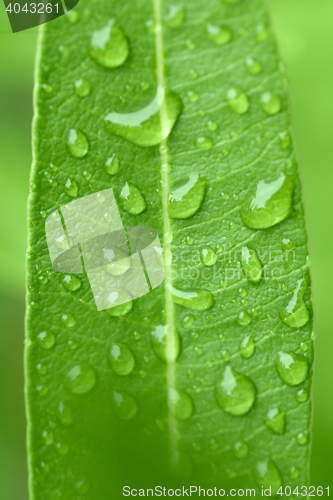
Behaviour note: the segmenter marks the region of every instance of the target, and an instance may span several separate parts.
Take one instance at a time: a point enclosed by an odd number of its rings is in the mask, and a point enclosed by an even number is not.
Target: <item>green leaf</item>
[[[306,485],[310,414],[309,394],[313,356],[311,307],[306,235],[297,166],[292,146],[285,81],[262,0],[189,2],[103,0],[86,9],[81,2],[71,14],[46,25],[39,43],[38,72],[35,98],[34,157],[29,204],[28,296],[26,364],[31,499],[86,498],[93,500],[122,497],[124,485],[139,489],[160,485],[170,488],[193,484],[209,488],[252,488],[271,487],[274,495],[281,485]],[[75,200],[91,195],[95,207],[104,203],[112,188],[120,214],[119,220],[104,212],[105,223],[127,227],[131,249],[137,226],[152,228],[158,233],[163,248],[165,282],[154,287],[147,258],[145,272],[151,285],[142,296],[135,298],[135,283],[120,290],[112,308],[98,310],[93,293],[94,281],[88,264],[93,247],[72,237],[72,231],[81,231],[87,215],[94,220],[93,210],[76,220]],[[116,248],[121,264],[105,262],[107,275],[117,279],[132,272],[126,246]],[[46,235],[45,220],[63,234],[56,241],[57,254],[52,267]],[[68,274],[68,262],[76,263],[78,273]]]

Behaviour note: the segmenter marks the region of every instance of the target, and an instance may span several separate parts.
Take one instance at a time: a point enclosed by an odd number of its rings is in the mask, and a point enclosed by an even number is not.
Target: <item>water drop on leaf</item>
[[[114,291],[109,295],[108,302],[111,304],[115,304],[114,306],[104,310],[108,315],[113,316],[122,316],[126,314],[131,310],[133,306],[133,302],[132,298],[130,294],[127,290],[123,289],[118,289],[118,291]]]
[[[168,27],[173,29],[175,28],[179,28],[184,22],[186,13],[185,8],[180,5],[171,5],[168,13],[164,18],[165,23]]]
[[[129,347],[124,344],[120,343],[114,343],[109,350],[108,355],[109,362],[112,369],[116,374],[121,375],[127,375],[131,373],[133,369],[135,364],[135,360],[132,352]]]
[[[256,464],[255,473],[255,477],[258,485],[266,489],[271,487],[272,496],[275,496],[282,485],[281,475],[278,469],[272,459],[266,459],[261,461]]]
[[[70,154],[74,157],[78,158],[82,158],[88,154],[89,148],[89,144],[86,135],[82,131],[74,129],[70,129],[67,141],[67,147]]]
[[[205,247],[207,248],[202,249],[200,253],[201,262],[205,265],[208,266],[214,266],[217,260],[217,256],[214,250],[210,247]]]
[[[232,110],[238,114],[242,114],[246,113],[249,107],[249,101],[246,95],[242,90],[237,87],[235,87],[228,90],[227,95],[227,101],[229,106]]]
[[[262,70],[262,65],[260,62],[249,56],[246,60],[246,65],[249,72],[254,75],[259,74]]]
[[[188,394],[183,391],[177,390],[173,388],[169,388],[168,397],[168,404],[170,410],[178,420],[185,420],[189,419],[192,415],[194,410],[193,402],[191,398]]]
[[[208,150],[212,148],[213,143],[211,138],[207,136],[201,136],[196,139],[196,144],[200,149],[204,150]]]
[[[108,158],[105,164],[105,171],[110,175],[114,175],[118,172],[119,166],[119,159],[117,153],[115,153],[109,158]]]
[[[57,411],[57,416],[59,420],[62,424],[67,426],[72,424],[73,422],[73,418],[70,409],[65,403],[61,402],[58,404]]]
[[[179,334],[175,327],[171,325],[167,326],[159,325],[151,332],[151,336],[152,346],[155,354],[163,361],[168,363],[172,363],[176,361],[179,355],[180,351],[180,341]]]
[[[78,192],[78,187],[76,181],[69,178],[68,178],[65,184],[65,188],[64,190],[66,194],[73,198],[74,198],[77,196]]]
[[[230,42],[232,38],[232,32],[227,28],[218,26],[208,23],[206,27],[207,32],[208,36],[211,40],[217,44],[222,45],[226,44]]]
[[[192,315],[188,315],[184,317],[182,321],[181,326],[186,329],[190,328],[193,324],[195,320],[194,316]]]
[[[76,321],[74,317],[70,314],[64,314],[61,319],[65,326],[69,327],[73,327],[76,323]]]
[[[112,396],[112,407],[114,412],[120,419],[125,420],[129,420],[133,419],[136,415],[138,411],[138,405],[136,401],[130,394],[123,392],[119,392],[113,391]]]
[[[279,375],[284,383],[291,386],[298,385],[305,381],[307,377],[309,368],[308,363],[305,357],[294,353],[286,353],[282,351],[279,351],[277,360],[276,361],[276,365]]]
[[[274,115],[280,112],[282,104],[281,103],[281,99],[275,94],[271,92],[265,92],[261,97],[261,103],[263,108],[266,113],[270,115]]]
[[[284,150],[288,149],[290,147],[291,143],[291,139],[290,134],[286,131],[279,133],[280,145],[281,149]]]
[[[244,326],[248,325],[251,321],[251,316],[245,311],[243,311],[239,313],[236,319],[236,322],[240,325]]]
[[[245,375],[238,372],[229,366],[228,365],[225,369],[222,381],[216,385],[215,392],[215,396],[218,404],[222,410],[229,414],[237,416],[245,414],[249,412],[255,402],[257,391],[255,386],[251,379]]]
[[[296,393],[295,397],[298,402],[303,403],[307,401],[309,396],[307,389],[303,388]]]
[[[96,375],[94,369],[86,362],[82,362],[84,363],[74,365],[68,372],[66,376],[65,383],[66,387],[72,394],[79,395],[84,394],[88,392],[95,386],[96,382]]]
[[[145,210],[146,206],[146,202],[138,188],[134,184],[126,182],[120,193],[120,203],[123,209],[129,213],[133,215],[137,215],[141,213]]]
[[[70,274],[63,276],[63,286],[69,291],[76,291],[80,288],[82,284],[81,280],[77,277],[73,275],[68,275]]]
[[[248,247],[249,246],[244,246],[241,250],[241,265],[243,272],[249,283],[256,285],[260,283],[262,276],[263,268],[260,260],[255,250]]]
[[[186,219],[194,215],[200,208],[204,200],[206,189],[206,179],[196,174],[191,174],[187,183],[171,192],[169,195],[168,204],[168,210],[169,216],[173,219]]]
[[[304,304],[303,296],[306,291],[306,287],[303,284],[303,279],[298,280],[292,297],[288,303],[284,311],[280,314],[282,321],[290,327],[295,328],[300,328],[307,324],[310,318],[310,313],[305,303]]]
[[[244,441],[243,440],[236,442],[233,446],[233,453],[235,457],[240,458],[241,458],[247,455],[249,450],[247,443]]]
[[[273,433],[281,435],[284,434],[285,430],[285,412],[282,411],[277,408],[272,408],[268,413],[265,420],[265,424]]]
[[[126,60],[129,54],[129,49],[127,41],[123,31],[119,26],[115,19],[111,19],[105,27],[93,33],[91,40],[91,46],[89,53],[91,56],[97,63],[106,68],[116,68],[122,65]]]
[[[80,97],[85,97],[90,94],[91,86],[90,82],[84,79],[79,79],[75,81],[75,93]]]
[[[55,336],[49,331],[47,330],[42,332],[37,335],[37,342],[40,347],[44,349],[49,349],[54,346],[55,340]]]
[[[302,446],[306,444],[308,442],[308,438],[306,434],[302,432],[299,432],[296,438],[298,444]]]
[[[175,303],[183,306],[193,310],[208,310],[212,308],[215,302],[213,296],[211,292],[206,290],[194,291],[184,291],[177,289],[170,284],[167,284],[166,287],[171,293],[172,299]]]
[[[239,352],[243,359],[248,359],[252,357],[254,353],[255,349],[255,347],[254,340],[252,335],[246,335],[241,342],[239,346]]]

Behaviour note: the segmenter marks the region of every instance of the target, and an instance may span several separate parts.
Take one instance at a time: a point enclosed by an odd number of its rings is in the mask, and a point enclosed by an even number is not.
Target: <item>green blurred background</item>
[[[309,237],[315,310],[316,347],[311,464],[311,485],[333,486],[333,375],[332,291],[333,287],[332,249],[333,241],[333,201],[332,197],[333,173],[333,69],[333,0],[268,0],[281,53],[287,67],[290,84],[294,131],[300,166]],[[0,402],[0,500],[27,500],[27,485],[23,380],[24,274],[26,243],[26,207],[31,159],[31,138],[33,71],[37,32],[33,30],[12,35],[4,6],[0,4],[0,140],[1,161],[0,166],[0,292]]]

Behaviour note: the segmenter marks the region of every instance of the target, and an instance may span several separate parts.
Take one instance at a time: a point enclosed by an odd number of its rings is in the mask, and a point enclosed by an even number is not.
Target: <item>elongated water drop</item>
[[[273,408],[268,412],[265,420],[265,424],[273,433],[281,435],[284,434],[285,430],[285,412],[282,411],[277,408]]]
[[[241,458],[247,455],[249,450],[249,448],[246,442],[242,440],[237,442],[233,445],[233,453],[235,457],[240,458]]]
[[[168,283],[166,286],[171,293],[173,302],[193,310],[207,310],[211,309],[214,305],[215,301],[213,296],[211,292],[206,290],[196,291],[184,291],[177,289]]]
[[[306,292],[306,288],[303,283],[303,279],[298,280],[292,297],[288,303],[285,310],[280,314],[282,321],[290,327],[295,328],[300,328],[307,324],[310,318],[310,313],[303,299],[304,293]]]
[[[68,178],[66,181],[64,190],[70,197],[74,198],[77,196],[78,192],[78,186],[75,180]]]
[[[255,75],[260,73],[262,70],[262,65],[260,62],[249,56],[246,60],[246,64],[247,68],[250,73]]]
[[[238,372],[229,366],[226,366],[223,377],[220,383],[217,384],[215,390],[215,396],[218,404],[222,410],[231,415],[243,415],[249,412],[255,402],[257,391],[255,386],[251,379],[245,375]]]
[[[110,175],[114,175],[118,172],[119,166],[119,159],[117,153],[114,153],[112,156],[107,159],[105,166],[105,171]]]
[[[206,189],[206,179],[196,174],[191,174],[187,183],[176,189],[169,194],[168,205],[168,210],[169,216],[173,219],[187,219],[194,215],[200,208],[204,200]]]
[[[291,386],[299,385],[306,380],[308,374],[309,366],[307,361],[305,357],[294,353],[288,353],[281,351],[278,352],[278,357],[276,361],[276,365],[279,375],[284,383]]]
[[[143,212],[146,207],[146,203],[139,189],[132,183],[127,182],[122,189],[120,195],[120,201],[122,208],[132,215],[137,215]]]
[[[73,423],[73,419],[71,411],[69,407],[64,402],[60,402],[58,405],[57,410],[57,416],[59,420],[63,425],[67,426],[72,424]]]
[[[293,465],[290,469],[289,473],[289,477],[292,479],[298,479],[300,472],[298,468],[294,466]]]
[[[161,360],[165,362],[170,363],[174,362],[178,358],[180,351],[180,342],[179,333],[173,325],[166,325],[168,326],[159,325],[151,332],[151,336],[152,346],[155,353]]]
[[[184,317],[182,321],[181,326],[186,329],[190,328],[193,324],[195,320],[194,316],[192,315],[188,315]]]
[[[81,287],[82,283],[80,279],[74,275],[65,275],[63,278],[63,285],[67,290],[72,291],[76,291]]]
[[[271,492],[272,496],[275,496],[282,485],[282,481],[280,473],[278,469],[272,459],[266,459],[261,461],[256,464],[255,471],[255,477],[257,482],[259,486],[263,487],[264,489],[271,488]]]
[[[309,394],[306,388],[302,388],[296,393],[295,397],[298,402],[303,403],[307,401],[309,396]]]
[[[131,373],[133,369],[135,364],[135,360],[132,352],[127,345],[120,343],[114,343],[109,350],[108,355],[109,362],[112,369],[116,374],[121,375],[127,375]]]
[[[257,285],[261,282],[262,274],[263,270],[261,262],[255,250],[248,247],[249,246],[244,246],[241,250],[241,266],[244,274],[247,279],[251,284]]]
[[[274,115],[280,112],[282,106],[281,99],[275,94],[271,92],[265,92],[261,97],[261,103],[263,108],[266,113],[270,115]]]
[[[116,68],[122,65],[126,60],[129,54],[129,49],[127,40],[123,31],[119,26],[115,19],[111,19],[106,26],[99,30],[94,32],[91,39],[91,47],[89,51],[90,55],[97,63],[106,68]]]
[[[54,345],[55,341],[55,336],[49,331],[47,330],[42,332],[37,335],[37,342],[40,347],[44,349],[49,349]]]
[[[205,247],[207,248],[202,249],[200,253],[201,262],[205,265],[208,266],[214,266],[217,260],[217,256],[214,250],[210,247]]]
[[[67,147],[70,154],[74,157],[78,158],[82,158],[88,153],[89,149],[89,145],[88,140],[86,136],[82,131],[74,129],[70,129],[67,141]]]
[[[84,394],[88,392],[95,386],[96,382],[96,375],[94,370],[90,364],[86,362],[82,362],[84,363],[74,365],[68,372],[66,376],[65,383],[68,390],[73,394],[77,395]]]
[[[90,82],[84,79],[79,79],[75,81],[75,93],[80,97],[85,97],[90,94],[91,86]]]
[[[246,113],[249,107],[249,101],[246,95],[242,90],[237,87],[234,87],[229,90],[227,94],[227,101],[229,106],[232,110],[238,114],[242,114]]]
[[[216,131],[218,126],[218,125],[215,121],[209,120],[207,123],[207,128],[211,131]]]
[[[109,113],[105,118],[105,125],[108,133],[118,135],[142,147],[150,147],[158,144],[168,137],[175,123],[183,108],[182,102],[178,95],[168,89],[164,89],[161,85],[158,85],[156,96],[150,104],[138,111],[126,114],[120,114],[116,112]]]
[[[168,13],[164,18],[165,24],[170,28],[179,28],[184,22],[186,13],[185,8],[181,5],[171,5]]]
[[[241,0],[221,0],[224,2],[222,3],[229,4],[234,4],[239,2]]]
[[[255,349],[255,346],[253,337],[250,333],[250,335],[246,335],[241,342],[239,346],[239,352],[243,359],[248,359],[252,357],[254,353]]]
[[[244,225],[251,229],[264,229],[273,226],[287,218],[292,209],[292,197],[294,186],[293,177],[282,173],[274,182],[266,183],[264,179],[259,181],[257,186],[255,195],[250,198],[243,203],[240,214]]]
[[[206,26],[207,33],[209,38],[214,42],[217,44],[222,45],[226,44],[230,42],[232,38],[232,34],[231,30],[225,27],[222,27],[218,26],[208,23]]]
[[[192,398],[185,392],[180,390],[177,390],[173,388],[169,388],[168,395],[168,404],[170,410],[178,420],[187,420],[192,416],[194,409]]]
[[[134,397],[127,393],[123,392],[119,392],[113,391],[112,396],[111,402],[114,413],[122,420],[129,420],[133,419],[136,415],[138,411],[138,405]]]

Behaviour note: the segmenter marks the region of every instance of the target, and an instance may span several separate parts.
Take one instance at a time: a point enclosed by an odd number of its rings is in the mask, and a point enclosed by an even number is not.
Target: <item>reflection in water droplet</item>
[[[146,202],[138,188],[134,184],[126,182],[120,193],[120,201],[122,208],[132,215],[137,215],[141,213],[145,210],[146,206]]]
[[[119,248],[114,248],[112,251],[108,250],[104,252],[104,261],[109,263],[105,267],[106,272],[113,276],[119,276],[123,274],[130,268],[131,264],[131,260],[127,253]]]
[[[50,331],[46,330],[47,331],[42,332],[37,335],[37,342],[40,347],[44,349],[49,349],[54,345],[55,341],[55,337]]]
[[[237,372],[228,365],[225,369],[222,381],[216,385],[215,396],[218,404],[222,410],[231,415],[243,415],[249,412],[255,402],[257,391],[255,386],[251,379],[245,375]]]
[[[64,190],[70,197],[74,198],[77,196],[78,192],[78,187],[76,181],[69,178],[66,181]]]
[[[168,137],[175,123],[183,108],[182,102],[178,95],[173,92],[158,85],[156,95],[152,102],[144,108],[135,112],[126,114],[120,114],[116,112],[109,113],[105,118],[106,129],[108,133],[118,135],[140,146],[147,147],[153,146],[158,144]],[[165,118],[165,120],[160,119],[162,114]]]
[[[194,291],[184,291],[177,289],[169,283],[166,286],[171,293],[172,299],[175,303],[183,306],[193,310],[208,310],[212,308],[215,302],[213,296],[211,292],[206,290]]]
[[[191,246],[192,244],[193,246],[194,240],[192,236],[191,236],[187,236],[186,239],[186,243]]]
[[[255,195],[250,198],[243,203],[240,214],[243,222],[245,226],[251,229],[263,229],[268,228],[286,219],[292,210],[292,197],[294,186],[293,178],[288,175],[282,174],[274,181],[267,184],[264,179],[258,182]]]
[[[180,27],[183,23],[185,19],[185,15],[186,13],[185,8],[180,5],[171,5],[168,13],[164,18],[165,24],[170,28],[176,28]]]
[[[67,147],[70,154],[74,157],[79,158],[83,158],[88,152],[89,148],[89,144],[86,136],[83,132],[79,130],[71,129],[68,136],[67,143]]]
[[[284,150],[288,149],[290,147],[291,143],[291,137],[287,130],[279,134],[280,144],[281,149]]]
[[[80,478],[81,479],[75,481],[74,484],[75,491],[80,495],[87,493],[90,487],[90,483],[87,477],[85,476],[84,476]]]
[[[90,94],[91,86],[90,82],[84,79],[80,79],[75,81],[75,92],[78,96],[83,97],[85,97]]]
[[[256,26],[256,33],[255,37],[256,41],[260,42],[266,40],[269,34],[269,28],[264,24],[261,23]]]
[[[73,327],[75,325],[76,321],[74,317],[70,314],[63,314],[61,320],[62,318],[62,322],[66,325],[65,326],[69,327]]]
[[[280,112],[282,104],[280,98],[275,94],[271,92],[265,92],[261,97],[261,102],[262,106],[266,113],[270,115],[274,115]]]
[[[236,442],[233,446],[233,453],[237,458],[241,458],[247,455],[249,450],[249,448],[246,442],[242,440],[238,442]]]
[[[230,351],[226,349],[224,349],[220,351],[221,357],[224,361],[229,361],[231,356],[230,353]]]
[[[61,402],[58,404],[57,411],[57,416],[59,420],[62,424],[67,426],[72,424],[73,422],[73,418],[70,409],[65,403]]]
[[[106,313],[111,316],[122,316],[128,313],[132,309],[133,305],[133,301],[131,296],[127,290],[123,289],[119,289],[118,291],[114,291],[109,295],[108,300],[110,305],[118,303],[120,305],[115,305],[105,310]]]
[[[232,38],[232,32],[227,28],[218,26],[208,23],[206,26],[207,33],[209,38],[214,42],[217,44],[223,45],[229,43]]]
[[[210,247],[205,247],[207,248],[202,249],[200,253],[201,262],[205,265],[208,266],[214,266],[217,260],[217,256],[214,250]]]
[[[73,394],[77,395],[84,394],[88,392],[95,386],[96,382],[96,375],[94,370],[89,363],[83,362],[83,363],[75,365],[70,369],[66,376],[65,383],[68,390]]]
[[[105,164],[105,171],[110,175],[114,175],[118,172],[119,166],[119,159],[117,153],[115,153],[109,158],[108,158]]]
[[[289,477],[292,479],[298,479],[300,472],[298,468],[294,466],[293,465],[290,469],[289,473]]]
[[[305,445],[308,441],[307,435],[305,433],[301,432],[297,435],[296,439],[298,444],[301,445]]]
[[[80,288],[82,284],[81,280],[77,277],[73,275],[65,275],[63,278],[63,285],[67,290],[72,291],[76,291]]]
[[[252,74],[259,74],[262,70],[262,65],[260,62],[249,56],[246,60],[246,64],[248,71]]]
[[[111,401],[113,410],[117,417],[123,420],[129,420],[133,419],[136,415],[138,411],[138,405],[135,399],[129,394],[124,392],[120,392],[112,391],[112,399]]]
[[[284,251],[291,251],[295,249],[296,247],[296,242],[293,240],[287,239],[283,239],[282,242],[282,247]]]
[[[241,342],[239,346],[239,352],[243,359],[248,359],[252,357],[254,353],[255,349],[255,347],[254,340],[252,335],[246,335]]]
[[[263,268],[260,260],[255,250],[248,247],[249,246],[244,246],[241,250],[241,265],[243,272],[249,283],[256,285],[260,283],[262,276]]]
[[[306,380],[308,373],[309,367],[307,361],[305,357],[294,353],[286,353],[282,351],[279,351],[278,356],[276,363],[277,370],[281,378],[284,383],[291,386],[298,385]]]
[[[227,94],[227,98],[228,104],[231,109],[238,114],[242,114],[246,113],[249,107],[249,101],[246,95],[242,90],[237,87],[235,87],[228,90]]]
[[[187,420],[192,416],[194,409],[192,398],[186,393],[183,391],[177,390],[173,388],[169,388],[168,397],[168,404],[170,410],[178,420]]]
[[[284,434],[285,430],[285,412],[282,411],[277,408],[272,408],[268,413],[265,420],[265,424],[273,433],[281,435]]]
[[[280,473],[272,459],[266,459],[261,461],[256,464],[255,471],[255,477],[257,482],[259,486],[263,487],[264,489],[271,488],[272,496],[275,496],[282,485],[282,481],[281,478]]]
[[[303,403],[307,401],[309,396],[307,389],[303,388],[296,393],[295,397],[298,402]]]
[[[43,365],[40,363],[39,362],[36,366],[36,368],[38,372],[41,376],[45,375],[47,372],[47,367]]]
[[[135,364],[135,360],[132,352],[125,344],[119,343],[114,343],[109,350],[108,355],[109,362],[112,369],[116,374],[121,375],[127,375],[132,372]]]
[[[197,101],[199,97],[197,93],[193,91],[188,91],[187,95],[190,102],[195,102]]]
[[[188,315],[184,317],[182,321],[181,326],[186,329],[190,328],[193,324],[195,320],[194,316],[192,315]]]
[[[111,19],[105,27],[93,33],[91,40],[91,46],[89,53],[91,56],[97,63],[106,68],[116,68],[122,65],[126,60],[129,54],[129,49],[127,41],[123,31],[119,26],[115,19]]]
[[[168,326],[158,325],[151,333],[152,346],[155,353],[159,358],[165,362],[169,363],[173,363],[178,358],[180,351],[180,340],[178,332],[175,327],[170,325]]]
[[[207,127],[210,131],[214,131],[216,130],[218,125],[217,124],[215,121],[209,120],[207,123]]]
[[[168,204],[168,210],[169,216],[173,219],[186,219],[194,215],[200,208],[204,200],[206,188],[206,179],[196,174],[191,174],[187,183],[171,192],[169,195]]]
[[[58,453],[62,456],[66,455],[68,452],[69,448],[67,444],[59,442],[57,442],[56,445],[56,449]]]
[[[211,138],[207,136],[201,136],[196,139],[196,144],[200,149],[204,150],[208,150],[212,148],[213,143]]]
[[[45,385],[40,385],[36,387],[36,388],[38,395],[43,396],[47,394],[49,390],[49,387]]]
[[[282,321],[290,327],[295,328],[300,328],[307,324],[310,318],[310,313],[303,299],[303,297],[306,291],[306,287],[303,283],[303,279],[298,280],[292,297],[288,303],[286,308],[280,315]]]
[[[236,319],[236,322],[240,325],[244,326],[248,325],[251,321],[251,317],[250,316],[246,311],[243,311],[239,313]]]
[[[53,432],[49,431],[43,431],[42,435],[44,439],[46,445],[51,445],[53,443],[54,437]]]

